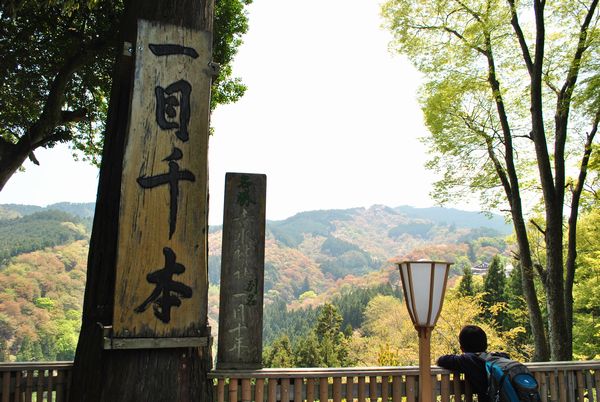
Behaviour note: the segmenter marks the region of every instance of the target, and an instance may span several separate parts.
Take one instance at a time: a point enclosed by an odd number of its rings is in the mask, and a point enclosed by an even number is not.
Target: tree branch
[[[529,73],[531,75],[533,71],[533,64],[527,43],[525,39],[524,34],[521,27],[516,10],[515,1],[513,0],[507,0],[510,7],[511,13],[511,25],[512,25],[519,42],[525,63]]]
[[[62,111],[61,114],[61,124],[72,123],[83,121],[87,116],[88,111],[85,109],[77,109],[79,110],[71,111]]]
[[[558,223],[559,219],[557,209],[563,202],[564,189],[555,187],[554,172],[552,168],[552,160],[547,141],[544,117],[543,96],[542,86],[543,82],[543,71],[545,48],[545,40],[544,1],[534,0],[533,5],[535,17],[535,53],[532,68],[530,72],[530,101],[531,129],[543,197],[546,208],[546,224],[555,232],[559,230]]]
[[[47,143],[44,137],[51,136],[56,127],[67,122],[75,121],[81,115],[80,111],[68,112],[63,112],[61,109],[64,102],[64,97],[67,86],[75,73],[91,58],[106,48],[109,44],[109,40],[99,40],[92,43],[85,45],[84,44],[69,57],[65,61],[53,80],[42,112],[39,118],[30,128],[27,134],[20,138],[19,143],[24,146],[28,143],[28,146],[37,145]]]
[[[544,75],[544,82],[548,88],[558,96],[560,92],[560,90],[550,81],[548,72],[547,74],[546,72]]]
[[[501,183],[501,185],[507,196],[509,203],[512,209],[512,191],[510,181],[504,167],[501,163],[496,154],[495,148],[491,137],[479,128],[475,127],[472,123],[472,121],[465,116],[460,116],[466,126],[484,140],[488,156],[492,162],[497,175]],[[502,139],[500,139],[501,143]]]
[[[512,209],[513,204],[512,191],[511,184],[506,171],[496,156],[494,151],[494,147],[490,138],[486,136],[486,142],[488,154],[494,165],[494,167],[502,184],[504,190],[507,196],[507,198]]]
[[[408,27],[413,29],[420,30],[435,30],[444,31],[451,34],[461,40],[466,46],[479,52],[485,55],[484,49],[472,44],[460,33],[454,29],[449,27],[445,25],[437,26],[439,25],[408,25]]]
[[[534,267],[536,270],[543,284],[544,282],[544,285],[547,281],[547,273],[544,269],[542,265],[538,263],[534,263]]]
[[[541,227],[534,219],[530,219],[530,223],[545,237],[546,235],[546,231],[543,229]]]
[[[481,15],[470,8],[464,3],[459,0],[457,0],[457,2],[463,9],[467,11],[467,13],[474,17],[479,23],[482,23]]]
[[[516,135],[513,137],[518,138],[525,138],[531,140],[533,140],[531,133],[527,134],[529,135]]]
[[[28,156],[31,162],[38,166],[41,164],[35,155],[33,151],[31,151]]]
[[[488,63],[488,82],[490,85],[502,131],[506,168],[502,170],[505,172],[508,183],[504,188],[511,190],[506,192],[507,197],[512,209],[515,205],[520,203],[520,199],[518,178],[514,162],[514,147],[513,147],[511,130],[501,92],[500,85],[496,75],[495,63],[493,55],[491,40],[489,33],[485,32],[486,56]],[[518,205],[518,211],[522,206]],[[488,148],[492,145],[488,143]],[[513,197],[519,198],[518,200]]]
[[[584,151],[580,165],[579,175],[575,186],[572,193],[570,214],[568,222],[567,243],[566,273],[565,282],[564,295],[567,302],[566,311],[567,319],[570,323],[573,318],[573,313],[572,302],[573,298],[572,293],[574,283],[576,266],[577,252],[577,227],[579,207],[581,197],[584,187],[590,159],[593,151],[592,144],[597,133],[600,120],[600,107],[596,113],[592,124],[592,128],[586,139],[584,147]]]
[[[46,145],[58,142],[65,142],[70,140],[73,138],[69,131],[63,131],[55,132],[50,135],[45,136],[41,141],[32,145],[31,149],[33,150],[40,147],[46,146]]]
[[[16,146],[16,145],[9,141],[1,137],[0,136],[0,159],[1,161],[4,157],[4,156],[12,152],[12,151]]]
[[[461,40],[469,47],[475,50],[484,55],[486,55],[485,50],[482,48],[478,46],[470,44],[464,36],[455,30],[445,26],[441,28],[443,29],[447,32],[452,34]]]
[[[570,64],[566,79],[558,95],[556,108],[555,119],[556,140],[555,143],[555,172],[556,170],[555,185],[557,188],[564,187],[565,173],[564,155],[568,128],[568,120],[572,95],[577,81],[583,55],[588,47],[587,39],[588,29],[597,6],[599,0],[592,0],[584,21],[580,28],[577,48]]]

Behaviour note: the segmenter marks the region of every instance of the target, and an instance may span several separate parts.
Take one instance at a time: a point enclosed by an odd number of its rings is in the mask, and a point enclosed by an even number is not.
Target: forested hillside
[[[73,358],[79,333],[88,249],[88,242],[94,208],[94,204],[81,204],[59,203],[45,208],[25,205],[0,205],[0,355],[3,360],[68,360]]]
[[[0,204],[0,220],[9,219],[26,216],[38,212],[53,210],[65,212],[71,215],[84,219],[92,218],[94,215],[95,207],[95,203],[78,203],[63,202],[59,203],[51,204],[45,207],[34,205],[12,204]]]
[[[43,210],[26,216],[0,220],[0,262],[16,255],[54,246],[60,245],[87,238],[91,227],[91,220],[74,216],[58,210]]]
[[[499,216],[490,221],[480,213],[457,211],[458,218],[453,217],[453,210],[447,210],[446,214],[439,213],[441,209],[421,209],[405,207],[393,208],[382,206],[373,206],[367,209],[363,208],[303,212],[282,221],[271,221],[267,222],[265,269],[265,296],[266,304],[280,299],[295,307],[321,304],[335,295],[343,283],[368,284],[397,283],[398,276],[392,261],[407,258],[429,258],[456,262],[452,274],[462,273],[463,267],[491,261],[495,254],[508,254],[508,246],[504,238],[507,232],[505,224]],[[213,283],[219,282],[221,228],[213,228],[209,234],[210,276]],[[489,225],[474,228],[458,225],[462,219]]]
[[[0,352],[4,360],[68,360],[73,358],[80,326],[88,245],[87,240],[77,240],[67,244],[19,255],[0,267]]]
[[[378,297],[400,297],[399,278],[393,259],[424,257],[457,261],[452,275],[462,274],[462,269],[480,262],[489,262],[494,255],[506,255],[510,249],[504,239],[505,225],[501,220],[491,221],[479,214],[460,212],[460,219],[453,218],[453,211],[442,215],[436,210],[374,206],[370,208],[303,212],[283,221],[267,222],[265,269],[265,316],[264,339],[268,349],[275,342],[281,342],[280,335],[285,332],[294,346],[302,340],[305,350],[313,340],[311,327],[307,323],[317,322],[324,304],[331,303],[328,320],[339,314],[339,325],[348,336],[365,325],[367,317],[364,312],[371,301]],[[85,277],[87,250],[94,204],[59,203],[45,208],[19,205],[0,205],[0,346],[4,360],[41,360],[70,359],[73,354],[78,332]],[[209,270],[211,287],[209,291],[209,317],[215,336],[217,332],[221,249],[221,227],[211,227],[209,235]],[[460,220],[490,224],[480,227],[460,226]],[[330,363],[342,364],[350,361],[332,355]],[[306,358],[303,364],[312,361]]]

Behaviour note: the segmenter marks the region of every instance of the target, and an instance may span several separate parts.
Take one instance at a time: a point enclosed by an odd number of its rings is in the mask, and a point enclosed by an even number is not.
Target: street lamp
[[[452,263],[420,260],[418,261],[406,261],[398,263],[404,296],[410,317],[418,333],[419,341],[419,402],[433,402],[430,360],[430,349],[431,333],[441,312],[449,268]]]

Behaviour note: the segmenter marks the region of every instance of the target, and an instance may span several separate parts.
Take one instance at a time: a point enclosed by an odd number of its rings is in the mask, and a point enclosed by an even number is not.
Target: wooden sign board
[[[217,369],[258,369],[262,367],[262,340],[264,277],[266,192],[266,174],[227,173],[226,177],[221,268],[219,318],[219,334],[217,356]]]
[[[206,32],[141,20],[138,24],[137,43],[135,49],[135,78],[122,178],[113,326],[113,338],[169,338],[198,337],[204,335],[207,321],[207,164],[208,130],[211,75],[209,64],[211,60],[211,35]],[[162,347],[168,347],[168,342],[161,342]]]

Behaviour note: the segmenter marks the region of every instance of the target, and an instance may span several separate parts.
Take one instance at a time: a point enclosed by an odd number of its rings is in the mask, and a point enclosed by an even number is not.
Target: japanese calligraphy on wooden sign
[[[210,33],[141,20],[138,24],[137,43],[135,47],[135,77],[128,133],[123,165],[113,327],[113,337],[120,338],[197,337],[205,332],[207,310],[206,234],[207,220],[207,167],[208,123],[211,77],[209,66],[211,59],[211,38]]]
[[[262,363],[262,334],[264,277],[266,176],[259,174],[227,173],[226,177],[222,251],[220,304],[219,309],[219,336],[217,356],[217,369],[253,369],[260,368]]]

